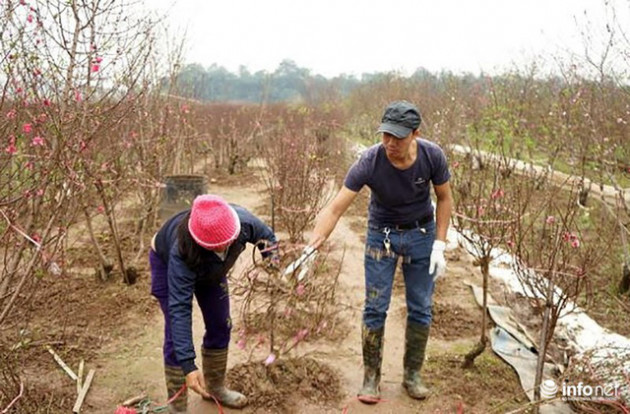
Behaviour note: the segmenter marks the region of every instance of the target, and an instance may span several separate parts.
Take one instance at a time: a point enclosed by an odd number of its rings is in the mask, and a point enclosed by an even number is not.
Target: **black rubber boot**
[[[358,399],[362,402],[368,404],[376,404],[380,398],[380,390],[381,368],[383,348],[384,327],[376,330],[371,330],[364,325],[362,329],[363,363],[364,367],[364,377],[363,386],[358,394]]]
[[[415,399],[424,399],[429,396],[430,391],[427,387],[423,385],[420,373],[424,360],[426,347],[428,340],[430,327],[427,325],[421,325],[408,321],[406,330],[405,343],[404,368],[403,386],[406,390],[409,396]]]
[[[183,370],[179,367],[165,365],[165,376],[168,399],[170,400],[186,383],[185,376]],[[184,390],[176,399],[169,404],[169,413],[174,414],[183,414],[187,413],[187,390]]]
[[[248,402],[246,396],[236,391],[230,390],[224,386],[224,382],[227,365],[228,349],[208,349],[202,348],[202,358],[204,377],[206,383],[206,387],[209,393],[215,397],[221,404],[231,408],[242,408],[246,406]]]

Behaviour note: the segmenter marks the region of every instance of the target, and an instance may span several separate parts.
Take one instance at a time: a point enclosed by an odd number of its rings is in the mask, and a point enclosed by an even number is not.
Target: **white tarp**
[[[619,386],[620,393],[625,401],[630,401],[630,389],[627,378],[630,378],[630,339],[602,327],[577,306],[569,303],[557,322],[555,334],[566,338],[575,351],[577,357],[583,360],[590,360],[590,364],[598,370],[599,376],[608,386]],[[502,281],[510,291],[527,297],[540,299],[540,295],[524,289],[513,269],[513,259],[507,252],[497,249],[489,269],[490,277]],[[466,247],[468,241],[451,227],[448,234],[447,250],[456,248],[458,244]]]

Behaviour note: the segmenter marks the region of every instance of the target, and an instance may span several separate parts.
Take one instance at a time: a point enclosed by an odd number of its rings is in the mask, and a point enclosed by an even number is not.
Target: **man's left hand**
[[[446,261],[444,255],[446,245],[444,241],[440,240],[434,240],[433,246],[430,258],[429,274],[432,274],[434,282],[445,273],[446,269]]]

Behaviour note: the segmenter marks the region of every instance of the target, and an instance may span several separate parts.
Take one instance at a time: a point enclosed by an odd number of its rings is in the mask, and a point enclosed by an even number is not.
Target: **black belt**
[[[417,220],[410,222],[399,224],[379,224],[371,225],[370,227],[378,229],[387,228],[394,230],[408,230],[421,227],[426,224],[433,222],[433,215],[429,215]]]

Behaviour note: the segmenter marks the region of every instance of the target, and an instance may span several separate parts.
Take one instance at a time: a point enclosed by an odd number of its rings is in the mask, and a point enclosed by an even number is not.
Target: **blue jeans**
[[[402,256],[402,266],[405,284],[407,311],[407,320],[426,326],[430,325],[432,317],[432,297],[434,289],[433,277],[429,273],[430,256],[435,236],[435,222],[431,222],[421,227],[407,230],[398,230],[369,226],[367,234],[365,257],[365,278],[366,294],[363,318],[363,323],[371,330],[379,329],[384,326],[391,299],[393,281],[398,258]],[[390,253],[385,248],[386,233],[389,229]]]

